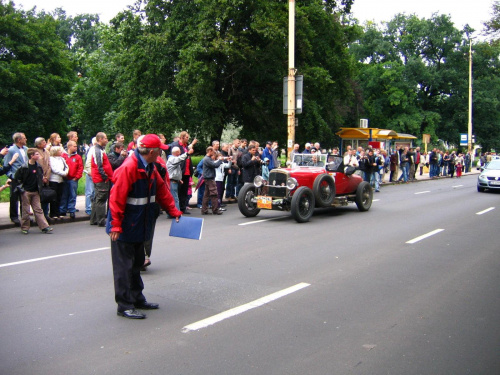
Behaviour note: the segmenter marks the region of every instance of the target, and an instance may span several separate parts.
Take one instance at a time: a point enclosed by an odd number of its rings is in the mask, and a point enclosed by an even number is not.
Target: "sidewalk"
[[[85,196],[77,196],[76,208],[80,210],[75,214],[75,219],[72,219],[68,216],[56,221],[51,225],[57,226],[61,224],[79,221],[89,221],[89,216],[85,212]],[[0,202],[0,230],[5,229],[14,228],[17,226],[10,221],[9,212],[9,202]],[[417,173],[415,182],[430,180],[429,175],[425,174],[421,176]],[[477,175],[481,172],[473,167],[471,172],[461,175],[464,177]],[[389,173],[387,173],[383,184],[381,184],[381,189],[385,186],[396,184],[393,182],[389,182]],[[194,194],[190,201],[190,207],[196,207],[197,198],[197,194]],[[442,179],[447,177],[438,177]]]

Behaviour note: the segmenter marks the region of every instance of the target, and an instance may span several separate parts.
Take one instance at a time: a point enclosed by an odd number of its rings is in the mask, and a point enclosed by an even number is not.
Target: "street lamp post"
[[[288,129],[287,150],[288,158],[290,161],[291,154],[295,140],[295,78],[296,70],[294,66],[295,34],[295,0],[289,0],[289,46],[288,83],[287,87],[288,103],[288,108],[287,125]]]
[[[471,152],[472,148],[472,46],[472,41],[470,38],[469,43],[469,93],[468,126],[468,152]]]

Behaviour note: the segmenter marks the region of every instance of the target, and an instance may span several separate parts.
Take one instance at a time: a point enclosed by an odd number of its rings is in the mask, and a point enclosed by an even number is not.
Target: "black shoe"
[[[75,209],[75,212],[80,212],[80,210],[79,209]]]
[[[70,213],[70,217],[71,219],[75,219],[75,213]]]
[[[214,211],[213,214],[214,215],[221,215],[224,213],[220,210],[216,210],[218,211]]]
[[[98,226],[101,227],[105,227],[106,225],[106,219],[101,219],[103,220],[99,221]]]
[[[122,316],[131,319],[145,319],[146,317],[146,315],[140,312],[135,309],[131,309],[120,312],[122,311],[117,311],[117,315],[120,316]]]
[[[226,211],[226,209],[224,208],[219,208],[218,211]]]
[[[202,210],[201,214],[204,215],[208,215],[209,214],[208,210],[207,212],[203,212]]]
[[[159,309],[159,304],[155,303],[143,302],[144,303],[134,305],[136,306],[134,307],[138,309],[150,310]]]
[[[66,217],[66,213],[60,213],[59,216],[62,217]]]
[[[228,205],[224,204],[221,204],[220,207],[226,207]]]
[[[17,226],[20,226],[21,224],[19,219],[18,218],[14,218],[10,220]]]

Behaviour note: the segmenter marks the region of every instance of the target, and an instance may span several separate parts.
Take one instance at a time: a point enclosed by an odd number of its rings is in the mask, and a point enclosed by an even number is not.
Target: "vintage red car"
[[[238,206],[241,213],[247,217],[254,217],[263,209],[289,211],[297,222],[307,222],[312,216],[315,207],[327,207],[344,206],[355,201],[359,211],[366,211],[370,209],[373,197],[373,188],[358,175],[354,173],[354,167],[344,167],[343,158],[339,156],[327,154],[295,154],[290,168],[272,169],[267,182],[260,175],[255,178],[253,183],[246,183],[241,189],[238,195]]]

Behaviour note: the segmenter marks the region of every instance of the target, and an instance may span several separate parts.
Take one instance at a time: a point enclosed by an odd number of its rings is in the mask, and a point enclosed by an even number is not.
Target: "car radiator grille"
[[[285,197],[287,192],[286,183],[288,176],[286,173],[279,172],[275,172],[271,171],[269,175],[269,184],[268,195],[275,197]]]

